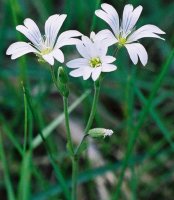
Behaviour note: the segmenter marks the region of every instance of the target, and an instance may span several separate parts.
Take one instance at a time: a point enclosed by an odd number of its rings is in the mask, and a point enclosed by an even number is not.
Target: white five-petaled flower
[[[145,25],[140,28],[136,30],[135,29],[136,22],[137,22],[143,9],[142,6],[139,6],[134,9],[132,5],[129,4],[124,7],[123,16],[122,15],[122,20],[120,23],[118,14],[114,7],[108,4],[104,3],[101,5],[102,9],[97,10],[96,9],[95,14],[102,19],[111,27],[112,31],[106,30],[100,31],[100,38],[103,38],[108,45],[112,45],[118,43],[119,47],[124,46],[125,46],[128,52],[133,63],[136,64],[138,63],[138,56],[144,67],[147,63],[148,57],[148,55],[144,47],[144,46],[139,43],[138,42],[139,39],[146,37],[152,37],[162,39],[158,34],[165,34],[165,32],[164,32],[156,26],[148,24],[149,25]]]
[[[42,36],[38,27],[34,21],[32,19],[28,18],[24,20],[24,25],[19,25],[15,28],[23,34],[30,40],[32,44],[24,42],[16,42],[10,45],[6,53],[7,55],[11,55],[11,59],[15,59],[28,53],[34,52],[40,59],[42,59],[52,65],[54,64],[54,59],[55,59],[62,63],[64,62],[64,55],[62,51],[59,49],[63,46],[68,45],[72,45],[77,44],[80,40],[73,37],[77,37],[82,35],[79,31],[73,30],[69,30],[62,33],[61,33],[59,37],[57,37],[59,31],[67,15],[64,14],[60,15],[56,14],[51,16],[46,20],[45,27],[45,34],[46,35]]]
[[[83,58],[79,58],[69,61],[66,65],[70,68],[76,69],[70,72],[70,75],[74,77],[78,77],[83,76],[83,80],[87,80],[91,75],[94,82],[95,81],[99,78],[101,72],[110,72],[116,70],[117,68],[114,64],[110,64],[112,63],[116,60],[114,57],[105,55],[107,54],[108,47],[101,41],[97,39],[96,41],[97,36],[98,35],[93,32],[92,32],[89,39],[87,36],[82,36],[82,41],[76,45],[76,47],[79,53]]]

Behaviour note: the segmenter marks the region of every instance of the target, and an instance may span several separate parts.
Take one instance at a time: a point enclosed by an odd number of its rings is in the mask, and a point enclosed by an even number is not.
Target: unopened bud
[[[104,137],[105,139],[106,136],[110,136],[114,133],[113,132],[111,129],[99,128],[95,128],[90,130],[89,130],[88,134],[92,137],[95,138]]]
[[[61,83],[66,84],[68,83],[68,76],[65,70],[61,65],[58,69],[58,78]]]
[[[59,88],[60,92],[62,95],[67,97],[69,94],[68,81],[68,77],[66,72],[64,68],[60,66],[58,69],[57,80],[57,84]]]

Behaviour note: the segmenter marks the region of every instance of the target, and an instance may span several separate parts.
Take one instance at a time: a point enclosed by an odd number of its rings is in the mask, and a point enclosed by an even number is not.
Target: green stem
[[[68,98],[63,96],[63,103],[64,109],[65,121],[66,131],[68,144],[71,152],[74,154],[74,149],[72,141],[70,128],[69,121],[68,106]]]
[[[74,149],[71,136],[71,132],[69,122],[68,104],[68,97],[63,95],[62,94],[63,98],[63,105],[64,109],[65,123],[66,131],[67,143],[67,147],[70,152],[70,153],[72,157],[72,195],[72,200],[76,200],[77,192],[77,182],[78,166],[78,161],[76,156],[74,152]],[[51,71],[52,79],[55,85],[58,90],[58,92],[60,92],[59,89],[55,75],[54,70],[51,65],[50,70],[51,68]]]
[[[85,134],[82,139],[75,152],[74,153],[75,157],[76,156],[78,155],[80,150],[82,146],[85,141],[85,140],[89,135],[90,134]]]
[[[26,95],[24,86],[22,84],[24,96],[24,140],[23,151],[23,155],[25,155],[26,150],[27,146],[27,142],[28,130],[28,108]]]
[[[85,134],[88,133],[88,132],[92,125],[95,115],[97,107],[97,104],[99,96],[100,90],[100,80],[99,80],[95,82],[94,83],[94,88],[95,92],[94,93],[94,97],[93,101],[90,115],[85,129]]]
[[[77,194],[77,182],[78,168],[78,158],[74,155],[72,159],[72,200],[76,200]]]

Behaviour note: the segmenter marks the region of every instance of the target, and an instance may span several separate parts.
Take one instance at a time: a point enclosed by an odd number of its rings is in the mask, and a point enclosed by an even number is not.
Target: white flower
[[[133,63],[136,64],[138,63],[138,57],[144,66],[147,64],[148,56],[144,46],[139,43],[138,42],[139,39],[146,37],[152,37],[162,39],[158,34],[165,34],[165,32],[164,32],[156,26],[148,24],[149,25],[145,25],[140,28],[136,30],[135,29],[136,22],[137,22],[143,9],[142,6],[139,6],[134,9],[132,5],[129,4],[124,7],[123,15],[121,23],[119,21],[119,17],[117,12],[114,7],[108,4],[104,3],[101,5],[102,9],[101,10],[97,10],[96,9],[95,14],[106,22],[111,27],[112,31],[106,30],[100,31],[100,38],[102,38],[106,41],[108,41],[108,45],[112,45],[113,44],[118,43],[119,47],[125,46],[128,52]]]
[[[107,136],[112,136],[113,132],[111,129],[105,129],[104,138]]]
[[[82,40],[81,43],[77,44],[76,47],[79,53],[83,58],[79,58],[69,61],[66,65],[70,68],[76,69],[70,72],[70,75],[74,77],[78,77],[83,76],[83,79],[86,80],[91,76],[94,81],[96,81],[99,77],[102,71],[103,72],[110,72],[116,70],[117,68],[114,64],[110,64],[112,63],[116,60],[114,57],[105,55],[107,54],[108,47],[103,42],[99,40],[94,40],[97,35],[96,36],[94,32],[91,35],[91,39],[85,36],[82,36]]]
[[[7,55],[11,55],[11,59],[15,59],[25,54],[33,52],[34,53],[42,59],[47,62],[51,65],[54,65],[54,59],[55,59],[62,63],[64,62],[64,55],[62,51],[60,49],[62,46],[69,45],[77,44],[79,40],[73,37],[81,36],[82,34],[80,32],[73,30],[66,31],[60,34],[61,35],[57,38],[58,33],[67,15],[64,14],[60,15],[56,14],[51,16],[46,20],[45,27],[45,34],[43,37],[41,34],[38,27],[35,22],[31,19],[28,18],[24,20],[24,25],[19,25],[15,28],[23,34],[30,40],[32,44],[24,42],[16,42],[9,46],[6,53]]]

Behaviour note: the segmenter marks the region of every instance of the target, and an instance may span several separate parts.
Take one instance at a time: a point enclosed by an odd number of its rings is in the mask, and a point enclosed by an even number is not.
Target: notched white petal
[[[146,65],[148,60],[148,56],[147,52],[144,47],[144,46],[138,43],[134,43],[130,44],[126,44],[125,46],[127,49],[129,54],[132,61],[135,65],[138,63],[138,57],[139,57],[141,62],[143,65],[144,66]]]
[[[58,38],[55,46],[59,48],[67,45],[76,45],[80,43],[81,41],[77,38],[76,37],[82,36],[82,33],[78,32],[80,31],[73,30],[70,30],[66,31],[60,34],[60,36]]]
[[[136,30],[133,34],[131,34],[127,41],[128,43],[136,41],[142,38],[149,37],[157,38],[160,39],[164,40],[165,39],[161,37],[157,34],[165,34],[165,32],[161,30],[161,29],[154,25],[152,25],[148,24],[150,25],[145,25]]]
[[[61,27],[67,16],[68,15],[64,14],[61,15],[56,14],[51,16],[46,20],[45,27],[45,33],[47,41],[47,45],[51,47],[53,47],[55,43],[57,36],[58,33]]]
[[[15,59],[28,53],[32,53],[31,52],[35,53],[39,53],[38,51],[29,44],[25,42],[16,42],[12,44],[11,44],[7,50],[6,53],[6,55],[12,55],[12,57],[10,58]]]

